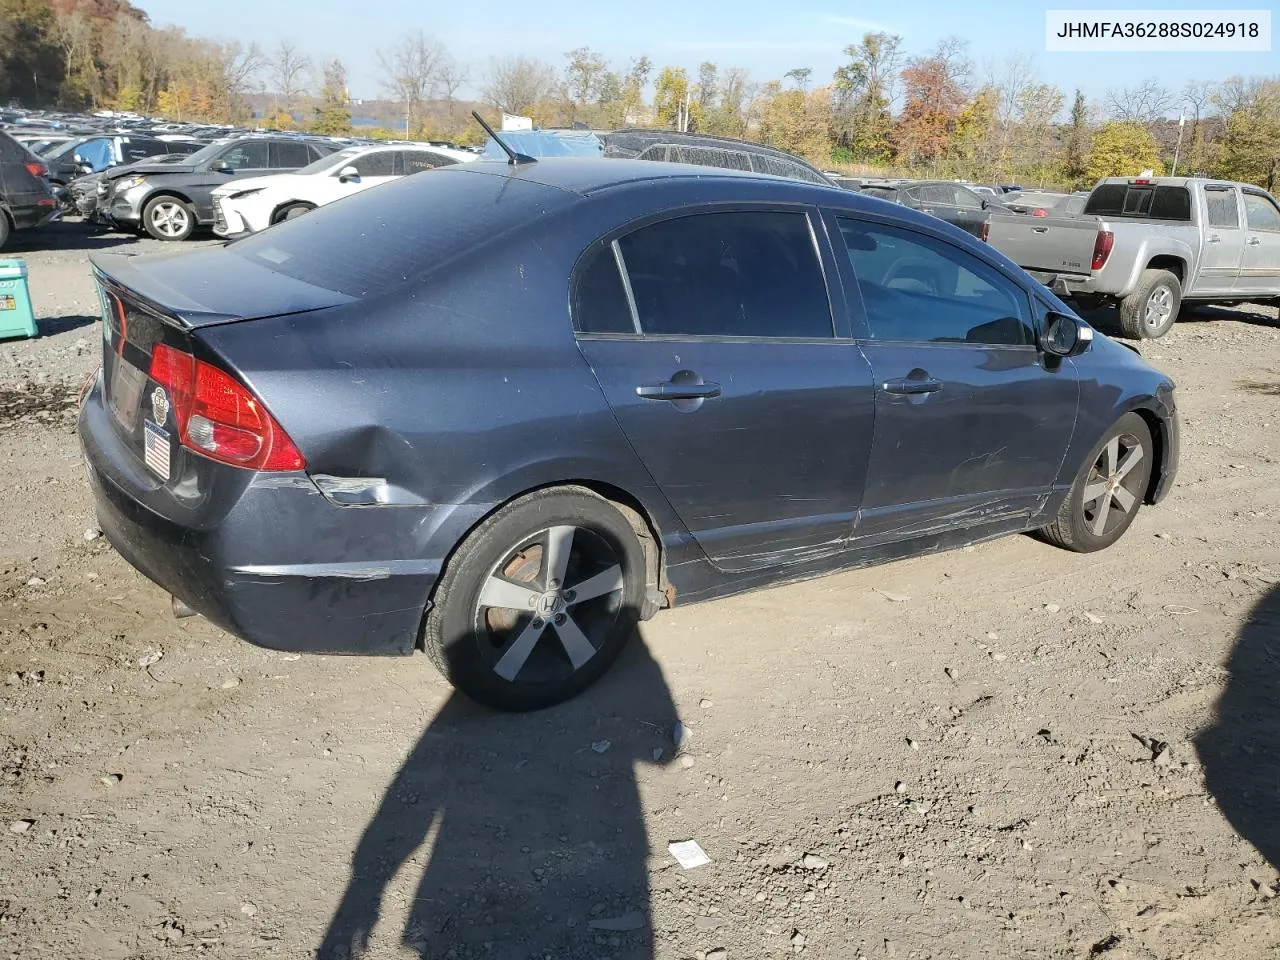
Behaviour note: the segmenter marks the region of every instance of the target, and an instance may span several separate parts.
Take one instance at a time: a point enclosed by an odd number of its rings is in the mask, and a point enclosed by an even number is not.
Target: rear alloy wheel
[[[628,520],[612,504],[584,489],[543,490],[511,503],[479,526],[458,549],[441,577],[423,632],[423,648],[450,682],[474,700],[501,710],[530,710],[550,706],[575,696],[603,675],[634,632],[645,597],[645,554]]]
[[[1076,479],[1053,524],[1042,531],[1046,539],[1059,546],[1078,552],[1092,552],[1109,546],[1121,537],[1133,521],[1146,495],[1153,466],[1153,445],[1149,428],[1140,415],[1129,413],[1121,417],[1095,448]]]
[[[1179,314],[1181,302],[1181,287],[1177,276],[1167,270],[1149,269],[1143,272],[1133,293],[1122,301],[1120,307],[1120,323],[1123,334],[1130,339],[1153,339],[1163,336],[1172,326]]]
[[[181,241],[187,239],[194,230],[196,221],[193,209],[182,200],[171,196],[160,196],[149,200],[143,208],[143,227],[150,236],[160,241]]]

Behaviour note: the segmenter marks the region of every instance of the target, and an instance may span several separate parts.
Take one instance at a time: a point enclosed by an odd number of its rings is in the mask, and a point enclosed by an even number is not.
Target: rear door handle
[[[920,380],[905,378],[886,381],[883,385],[883,389],[889,393],[906,395],[927,394],[939,391],[942,387],[942,381],[932,378]]]
[[[1043,234],[1047,232],[1048,228],[1041,226],[1031,228],[1034,232]]]
[[[1248,241],[1247,241],[1249,245],[1259,245],[1261,242],[1260,238],[1256,237],[1250,237]]]
[[[721,396],[721,385],[713,382],[695,383],[680,383],[670,381],[656,384],[639,385],[635,388],[637,396],[644,399],[672,401],[677,400],[704,399],[714,398]]]
[[[1221,242],[1221,237],[1218,235],[1212,235],[1206,238],[1206,243],[1217,243]]]

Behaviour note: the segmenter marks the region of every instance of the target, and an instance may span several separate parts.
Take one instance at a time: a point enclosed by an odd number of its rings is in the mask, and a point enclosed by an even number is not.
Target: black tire
[[[179,242],[188,239],[196,228],[196,215],[192,206],[179,198],[171,195],[158,195],[149,199],[143,207],[142,216],[142,227],[148,235],[155,239],[168,242]]]
[[[278,210],[272,220],[273,224],[282,222],[296,218],[314,210],[315,206],[309,203],[303,202],[297,202],[286,205]]]
[[[1180,283],[1176,275],[1166,270],[1158,269],[1147,269],[1141,275],[1134,291],[1120,303],[1119,313],[1121,330],[1125,337],[1132,339],[1153,339],[1163,336],[1172,326],[1179,314],[1182,296]]]
[[[1154,447],[1149,427],[1140,415],[1128,412],[1113,425],[1091,451],[1060,508],[1055,521],[1040,532],[1047,541],[1065,549],[1083,553],[1098,551],[1115,543],[1131,525],[1145,499],[1154,459]],[[1098,484],[1106,482],[1103,473],[1110,457],[1113,477],[1126,464],[1126,459],[1134,449],[1141,449],[1140,458],[1120,477],[1116,492],[1086,500],[1086,492],[1096,490]],[[1099,531],[1099,510],[1105,510]],[[1114,450],[1107,450],[1114,441],[1118,441]]]
[[[11,225],[7,213],[0,209],[0,249],[4,248],[11,234]]]
[[[445,566],[422,630],[422,646],[434,664],[453,685],[475,701],[500,710],[521,711],[545,708],[576,696],[605,674],[635,631],[646,594],[645,553],[629,521],[611,503],[585,489],[573,487],[537,491],[506,505],[478,526],[457,549]],[[616,587],[582,601],[572,588],[593,580],[600,588],[617,583]],[[562,555],[563,582],[556,583],[551,566]],[[487,597],[509,601],[507,606],[482,602]],[[566,541],[564,528],[573,528]]]

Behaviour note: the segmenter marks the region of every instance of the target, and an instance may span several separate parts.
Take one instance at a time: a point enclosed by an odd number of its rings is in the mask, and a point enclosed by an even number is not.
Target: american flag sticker
[[[170,477],[171,461],[171,447],[169,434],[150,420],[144,420],[145,431],[144,446],[144,457],[146,466],[166,482]]]

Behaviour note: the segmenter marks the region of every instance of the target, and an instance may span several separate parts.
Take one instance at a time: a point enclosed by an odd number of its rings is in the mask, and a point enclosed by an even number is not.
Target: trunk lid
[[[1103,225],[1097,220],[1053,217],[1033,218],[1016,214],[992,216],[989,221],[988,244],[1007,256],[1025,270],[1082,275],[1090,274],[1096,236]]]
[[[137,257],[115,254],[91,255],[98,287],[103,323],[103,401],[114,429],[137,460],[146,466],[152,490],[199,467],[188,459],[198,456],[181,447],[169,392],[151,375],[156,348],[163,344],[187,354],[210,356],[197,334],[202,327],[315,310],[349,301],[351,297],[307,284],[216,250]]]

